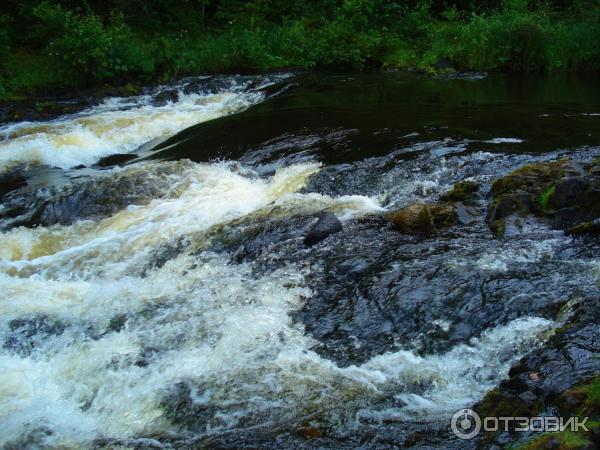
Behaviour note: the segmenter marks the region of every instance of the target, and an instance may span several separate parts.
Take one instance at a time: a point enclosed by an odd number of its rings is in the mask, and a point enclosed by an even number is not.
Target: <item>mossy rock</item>
[[[568,429],[558,432],[550,432],[538,435],[510,448],[514,450],[536,450],[540,449],[579,450],[597,448],[600,434],[600,425],[598,421],[600,410],[600,375],[564,391],[556,401],[560,417],[566,418],[571,417],[579,417],[582,424],[584,417],[589,417],[585,424],[589,431],[583,429],[575,430]]]
[[[596,420],[600,418],[600,376],[597,376],[588,381],[575,386],[562,393],[557,402],[562,415],[576,415],[584,417],[589,417]]]
[[[57,116],[65,114],[69,114],[75,112],[80,109],[80,105],[76,104],[72,104],[66,103],[62,101],[40,101],[36,102],[34,107],[36,112],[40,114],[46,115]]]
[[[417,203],[401,209],[391,215],[391,221],[398,230],[404,233],[411,234],[417,233],[426,234],[434,233],[437,229],[445,228],[456,224],[457,220],[456,214],[453,205],[444,203],[434,204]]]
[[[543,405],[540,399],[532,402],[525,401],[518,396],[508,395],[497,388],[488,392],[482,401],[474,407],[475,411],[482,417],[490,416],[499,417],[528,417],[537,415],[542,409]]]
[[[448,192],[441,196],[441,201],[461,202],[466,204],[475,202],[477,199],[477,193],[479,189],[479,184],[471,181],[463,181],[454,184],[453,188]]]
[[[537,163],[526,165],[497,180],[492,184],[491,191],[491,196],[496,197],[519,190],[529,191],[537,191],[538,193],[548,185],[557,181],[564,177],[566,173],[572,172],[573,169],[571,161],[565,160]]]
[[[395,227],[400,231],[404,233],[431,233],[435,230],[432,212],[429,206],[430,205],[417,203],[403,208],[392,215],[391,219]]]
[[[595,448],[589,439],[581,433],[577,433],[566,430],[562,432],[556,432],[546,433],[540,436],[535,437],[517,446],[511,447],[512,450],[585,450],[592,448]]]
[[[454,206],[449,204],[432,204],[430,208],[433,220],[434,226],[436,229],[440,229],[449,227],[455,225],[457,222],[457,218]]]
[[[558,229],[568,229],[596,219],[600,216],[600,171],[596,171],[593,163],[586,165],[571,160],[559,160],[550,162],[537,163],[524,166],[497,180],[491,186],[491,200],[488,210],[487,221],[492,231],[498,235],[504,235],[507,217],[515,216],[535,216]],[[575,233],[587,232],[591,227],[583,227],[574,229]]]
[[[473,409],[478,413],[480,417],[530,417],[537,416],[543,408],[543,404],[541,400],[526,401],[517,395],[511,395],[504,392],[498,388],[488,392],[482,401],[475,405]],[[491,432],[484,432],[483,441],[488,444],[495,440],[499,432]],[[519,425],[516,421],[509,426],[509,429],[513,429]]]

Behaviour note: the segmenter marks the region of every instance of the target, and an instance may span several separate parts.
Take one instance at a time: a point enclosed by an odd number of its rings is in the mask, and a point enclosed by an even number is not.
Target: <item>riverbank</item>
[[[219,73],[260,73],[284,70],[317,70],[406,71],[433,73],[472,70],[526,72],[558,72],[597,71],[600,67],[600,11],[597,0],[575,0],[543,3],[512,0],[501,2],[435,2],[403,3],[362,0],[336,2],[320,1],[305,5],[301,2],[270,2],[204,1],[199,4],[171,0],[136,8],[136,2],[127,2],[128,6],[110,2],[94,2],[70,9],[47,1],[34,1],[17,7],[12,1],[0,7],[0,22],[4,26],[0,36],[0,99],[11,101],[102,86],[132,86],[165,82],[187,75]]]

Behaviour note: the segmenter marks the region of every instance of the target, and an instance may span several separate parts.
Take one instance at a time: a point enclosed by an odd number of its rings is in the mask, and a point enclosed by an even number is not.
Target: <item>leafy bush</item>
[[[0,97],[16,93],[30,93],[62,86],[128,81],[132,79],[163,80],[184,74],[231,71],[260,71],[286,69],[335,69],[398,68],[431,72],[448,66],[460,70],[572,71],[600,69],[600,0],[370,0],[161,0],[28,0],[20,2],[0,2],[0,82]]]
[[[33,10],[34,16],[38,18],[42,24],[39,33],[50,38],[46,49],[49,56],[59,59],[89,81],[98,81],[107,79],[130,72],[150,72],[154,70],[153,59],[145,57],[146,46],[134,37],[131,31],[124,22],[122,16],[112,15],[106,25],[99,16],[90,11],[84,14],[77,14],[64,9],[61,5],[45,2],[40,4]]]
[[[31,95],[44,88],[61,88],[79,84],[80,82],[79,75],[47,55],[29,52],[21,50],[16,52],[11,53],[4,62],[5,95],[24,94]]]

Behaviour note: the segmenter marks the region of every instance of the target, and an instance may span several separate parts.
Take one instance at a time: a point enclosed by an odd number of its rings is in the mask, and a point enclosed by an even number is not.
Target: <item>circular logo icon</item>
[[[481,420],[478,414],[474,411],[470,409],[462,409],[455,412],[451,420],[451,428],[453,432],[458,438],[466,440],[474,438],[481,430]]]

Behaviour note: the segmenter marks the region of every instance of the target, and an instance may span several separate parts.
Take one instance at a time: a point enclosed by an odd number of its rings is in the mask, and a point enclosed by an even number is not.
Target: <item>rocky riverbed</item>
[[[6,448],[503,448],[594,448],[598,445],[600,261],[598,230],[600,198],[598,87],[567,80],[516,80],[470,73],[449,79],[407,78],[399,75],[287,76],[203,78],[153,90],[137,97],[113,98],[86,110],[45,122],[6,124],[0,148],[0,286],[5,294],[0,304],[0,445]],[[451,416],[469,407],[482,416],[588,416],[589,432],[483,432],[466,441],[451,432]]]

